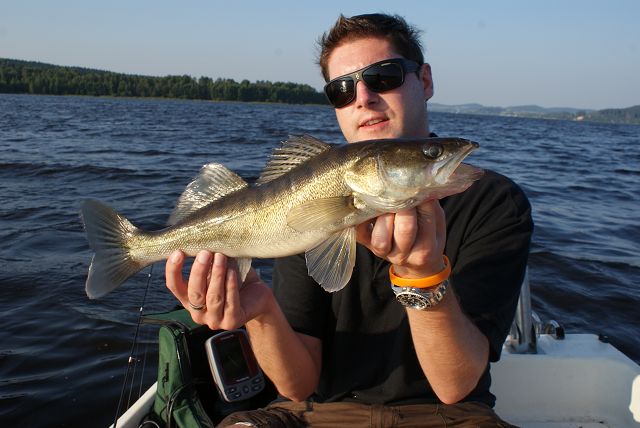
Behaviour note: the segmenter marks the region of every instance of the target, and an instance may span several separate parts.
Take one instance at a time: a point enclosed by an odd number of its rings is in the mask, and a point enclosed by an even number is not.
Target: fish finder
[[[245,400],[254,396],[263,390],[265,386],[265,381],[261,370],[254,355],[246,332],[241,329],[220,332],[206,340],[205,347],[211,371],[217,388],[222,398],[228,402],[233,402]]]

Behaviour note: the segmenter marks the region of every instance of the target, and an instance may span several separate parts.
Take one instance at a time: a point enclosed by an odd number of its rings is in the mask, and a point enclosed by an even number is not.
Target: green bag
[[[215,426],[215,422],[204,408],[214,409],[219,399],[212,378],[204,350],[204,341],[215,333],[206,326],[194,323],[186,310],[180,309],[175,311],[143,316],[143,322],[161,324],[159,331],[159,357],[157,391],[150,418],[167,427],[190,428],[207,428]]]
[[[199,325],[193,322],[189,313],[184,308],[168,312],[147,315],[142,318],[143,323],[160,324],[158,345],[159,359],[156,398],[148,418],[160,426],[171,428],[206,428],[213,427],[228,415],[236,411],[255,409],[265,406],[276,398],[277,392],[272,382],[265,376],[265,388],[261,393],[244,401],[229,403],[221,399],[212,376],[204,346],[205,340],[223,330],[211,330],[205,325]]]

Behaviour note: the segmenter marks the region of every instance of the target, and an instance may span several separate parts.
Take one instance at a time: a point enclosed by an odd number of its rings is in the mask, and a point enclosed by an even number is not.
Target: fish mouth
[[[449,183],[456,182],[472,182],[477,180],[484,175],[484,170],[469,164],[464,163],[460,163],[458,166],[449,177]]]
[[[449,181],[456,173],[456,171],[464,159],[473,151],[479,147],[478,143],[468,140],[463,140],[464,146],[457,152],[449,157],[441,167],[436,171],[437,182],[443,184]],[[467,168],[464,168],[465,176],[469,173],[471,173],[470,168],[474,168],[480,171],[480,175],[482,175],[482,170],[478,168],[466,165]],[[470,175],[476,175],[476,173]]]

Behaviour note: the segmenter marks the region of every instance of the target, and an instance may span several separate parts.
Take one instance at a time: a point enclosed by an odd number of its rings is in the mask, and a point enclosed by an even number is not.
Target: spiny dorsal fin
[[[203,166],[199,174],[187,187],[179,199],[177,204],[168,221],[168,225],[172,225],[183,219],[192,213],[212,202],[243,188],[247,187],[247,183],[239,176],[222,165],[215,163],[211,163]]]
[[[270,159],[256,182],[259,185],[266,183],[288,172],[297,166],[322,153],[330,148],[330,145],[308,135],[301,136],[290,136],[288,140],[284,142],[282,146],[274,150]]]

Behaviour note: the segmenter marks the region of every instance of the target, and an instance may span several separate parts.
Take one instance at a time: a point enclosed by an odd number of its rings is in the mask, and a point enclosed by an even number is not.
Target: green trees
[[[244,80],[239,83],[231,79],[212,79],[204,76],[197,79],[187,75],[158,77],[132,75],[75,67],[65,67],[35,62],[5,59],[0,59],[0,93],[16,93],[69,95],[148,97],[157,97],[229,101],[266,102],[306,104],[326,104],[325,96],[308,85],[291,83],[260,81],[254,83]]]

